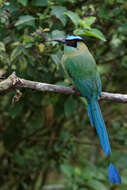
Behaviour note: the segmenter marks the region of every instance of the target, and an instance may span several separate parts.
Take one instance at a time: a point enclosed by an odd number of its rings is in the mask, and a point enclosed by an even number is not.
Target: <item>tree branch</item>
[[[36,82],[28,80],[23,79],[16,76],[15,72],[13,72],[9,77],[1,82],[0,83],[0,92],[6,92],[21,88],[25,88],[32,89],[39,91],[44,91],[55,92],[65,94],[72,94],[76,95],[81,96],[81,95],[77,90],[72,88],[73,87],[67,87],[63,86],[55,85],[44,83]],[[127,103],[127,95],[123,94],[112,93],[102,92],[101,95],[100,100],[108,100],[121,103]]]

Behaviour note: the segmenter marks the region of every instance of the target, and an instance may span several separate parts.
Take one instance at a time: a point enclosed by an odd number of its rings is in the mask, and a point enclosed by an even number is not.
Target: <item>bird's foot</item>
[[[15,72],[13,72],[9,77],[12,82],[12,84],[14,87],[17,86],[21,86],[23,83],[23,79],[21,79],[17,77]]]

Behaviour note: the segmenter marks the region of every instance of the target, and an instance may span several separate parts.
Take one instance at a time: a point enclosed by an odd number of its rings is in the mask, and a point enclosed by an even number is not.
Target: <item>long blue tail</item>
[[[101,112],[100,107],[97,100],[95,98],[91,100],[88,104],[88,115],[90,119],[91,124],[92,126],[94,125],[95,127],[100,140],[101,145],[104,151],[106,156],[109,154],[111,154],[111,150],[109,141],[107,132],[106,128]]]
[[[106,128],[101,112],[100,107],[97,100],[96,99],[92,99],[88,104],[88,115],[90,119],[90,122],[92,127],[95,126],[96,130],[100,140],[101,144],[102,147],[104,151],[106,156],[109,154],[111,154],[111,150],[109,141],[107,132]],[[111,183],[112,184],[116,183],[121,184],[121,178],[117,168],[111,163],[110,164],[108,170],[108,176]]]
[[[111,183],[112,184],[116,183],[121,184],[122,182],[118,169],[111,163],[110,164],[108,168],[108,176]]]

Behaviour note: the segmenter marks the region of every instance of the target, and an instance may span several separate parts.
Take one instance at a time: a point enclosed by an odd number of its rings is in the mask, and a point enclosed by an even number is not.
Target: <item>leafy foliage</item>
[[[0,188],[5,190],[16,189],[14,190],[26,189],[35,190],[42,189],[44,184],[59,183],[65,184],[67,190],[92,190],[97,189],[108,190],[113,188],[122,190],[126,189],[127,185],[127,166],[126,155],[127,133],[127,112],[126,105],[110,102],[102,102],[101,105],[104,118],[107,125],[113,152],[112,161],[120,170],[123,182],[121,186],[116,185],[113,187],[109,184],[107,173],[108,164],[101,149],[95,130],[90,128],[84,99],[67,95],[63,95],[52,93],[43,93],[30,90],[24,88],[22,98],[12,106],[11,101],[16,92],[11,92],[1,95],[0,100],[0,161],[1,165],[0,170]],[[63,0],[13,0],[9,1],[0,0],[0,76],[6,77],[14,71],[16,71],[17,75],[26,79],[48,83],[68,85],[68,81],[64,78],[64,74],[60,66],[60,61],[62,54],[62,48],[54,42],[48,42],[53,38],[62,37],[70,33],[78,34],[83,36],[90,50],[96,59],[101,76],[104,90],[114,92],[123,93],[127,93],[126,86],[126,77],[127,59],[126,50],[127,28],[126,11],[127,13],[127,2],[123,0],[115,0],[93,1],[71,0],[67,1]]]

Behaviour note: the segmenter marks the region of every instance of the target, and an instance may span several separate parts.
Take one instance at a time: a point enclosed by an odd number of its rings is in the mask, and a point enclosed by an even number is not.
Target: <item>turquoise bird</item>
[[[101,145],[104,151],[106,156],[111,155],[111,150],[108,136],[106,128],[101,111],[99,105],[98,100],[101,94],[101,82],[100,78],[95,61],[93,57],[89,51],[82,37],[73,35],[69,35],[64,39],[54,39],[54,41],[63,42],[64,44],[64,54],[62,58],[62,63],[63,69],[65,73],[70,80],[74,85],[86,99],[87,101],[88,114],[92,128],[94,125],[95,127],[100,140]],[[108,173],[109,179],[112,184],[115,183],[121,184],[121,179],[118,171],[112,163],[111,162],[108,169]]]

